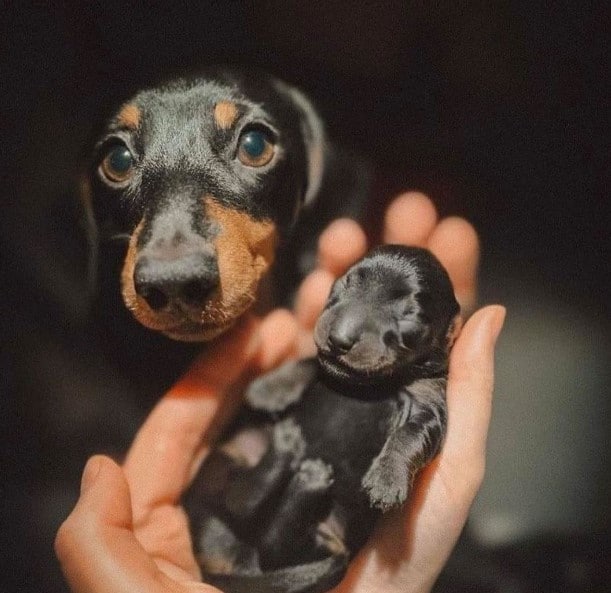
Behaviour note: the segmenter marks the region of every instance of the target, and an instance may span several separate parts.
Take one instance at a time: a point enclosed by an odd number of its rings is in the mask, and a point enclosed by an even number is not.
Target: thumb
[[[98,528],[104,525],[132,529],[132,516],[130,494],[128,485],[122,470],[111,458],[101,455],[96,455],[89,459],[84,469],[81,481],[81,495],[74,511],[84,514],[91,514],[91,518],[95,517]]]
[[[161,591],[158,581],[159,571],[135,537],[132,530],[132,514],[129,488],[122,469],[109,458],[104,456],[94,456],[88,462],[83,473],[80,497],[73,511],[59,529],[55,542],[55,550],[65,576],[73,593],[109,593],[119,591]]]
[[[461,476],[475,488],[479,487],[483,474],[485,462],[486,443],[491,413],[494,378],[494,366],[495,344],[503,325],[506,308],[496,305],[484,307],[472,315],[463,328],[451,352],[449,375],[447,390],[448,414],[448,429],[441,457],[456,470],[456,480]]]

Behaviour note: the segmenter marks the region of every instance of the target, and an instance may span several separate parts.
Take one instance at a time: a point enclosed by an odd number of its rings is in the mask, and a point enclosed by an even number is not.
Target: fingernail
[[[97,477],[100,472],[102,464],[102,460],[98,457],[93,457],[88,460],[83,471],[81,482],[81,493],[83,493],[90,489],[94,484]]]

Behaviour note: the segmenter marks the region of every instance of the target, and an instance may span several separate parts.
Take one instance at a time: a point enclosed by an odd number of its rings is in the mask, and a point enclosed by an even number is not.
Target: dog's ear
[[[306,208],[313,203],[319,192],[325,171],[325,166],[327,159],[327,145],[324,125],[311,101],[299,90],[277,79],[274,84],[277,90],[291,101],[301,115],[301,125],[306,148],[307,168],[307,183],[303,200],[303,204]]]
[[[301,211],[295,225],[291,230],[291,239],[278,255],[275,274],[276,296],[285,305],[289,304],[299,283],[315,266],[318,236],[333,219],[346,217],[361,221],[373,178],[371,164],[361,156],[331,142],[326,136],[324,124],[310,100],[300,91],[282,81],[275,81],[275,89],[294,105],[301,117],[302,131],[305,140],[307,164],[307,179]]]

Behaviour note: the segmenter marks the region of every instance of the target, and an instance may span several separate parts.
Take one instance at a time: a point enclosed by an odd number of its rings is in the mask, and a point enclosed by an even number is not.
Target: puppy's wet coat
[[[341,580],[351,557],[364,545],[381,513],[406,501],[415,473],[436,455],[444,439],[447,415],[445,398],[448,358],[459,310],[449,278],[435,258],[426,250],[388,245],[371,252],[335,283],[314,332],[318,357],[287,364],[253,382],[246,392],[246,406],[225,438],[209,456],[185,498],[197,554],[207,580],[229,592],[325,592]]]

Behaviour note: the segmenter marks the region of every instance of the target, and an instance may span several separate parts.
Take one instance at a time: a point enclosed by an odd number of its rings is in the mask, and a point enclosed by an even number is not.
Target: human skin
[[[80,499],[58,532],[54,548],[73,593],[212,593],[220,590],[201,582],[201,574],[194,558],[186,516],[179,501],[207,451],[211,428],[217,428],[228,414],[235,386],[291,357],[312,354],[312,330],[334,279],[367,251],[367,240],[355,222],[344,220],[334,222],[319,239],[319,267],[304,280],[297,297],[294,312],[276,310],[263,319],[248,317],[216,343],[159,402],[138,432],[122,467],[106,456],[92,456],[83,473]],[[446,439],[441,453],[420,473],[408,502],[400,509],[384,515],[370,541],[351,563],[347,576],[332,593],[412,593],[429,591],[455,545],[484,475],[486,440],[490,418],[493,386],[494,347],[506,313],[501,306],[488,306],[475,312],[464,325],[451,353],[447,394],[449,420]],[[411,192],[398,197],[386,210],[383,241],[428,247],[447,268],[464,313],[474,307],[479,246],[475,230],[463,219],[453,217],[439,221],[432,202],[422,194]]]

